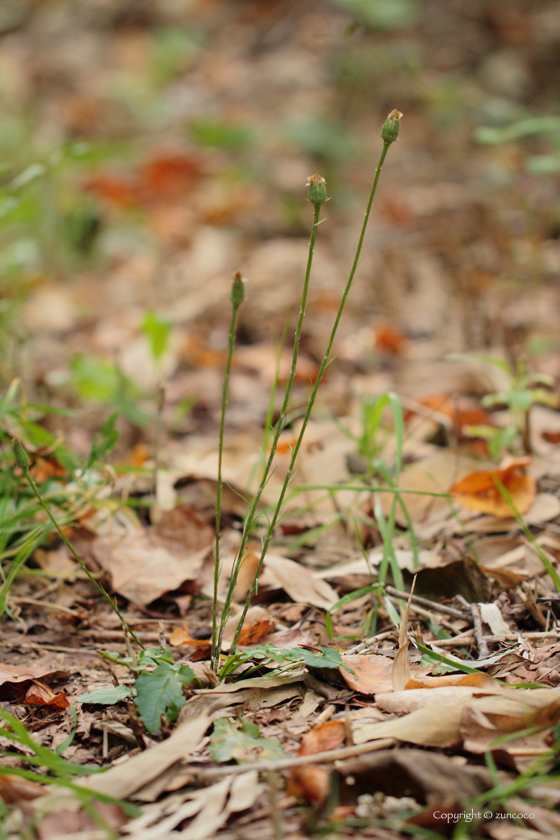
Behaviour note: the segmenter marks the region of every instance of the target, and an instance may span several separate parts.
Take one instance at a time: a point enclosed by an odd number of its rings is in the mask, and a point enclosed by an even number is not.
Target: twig
[[[372,648],[377,643],[394,636],[399,632],[394,627],[393,629],[379,633],[361,642],[354,647],[347,650],[345,654],[356,654],[364,652]]]
[[[449,639],[440,639],[434,640],[438,647],[450,648],[473,643],[474,639],[474,630],[472,629],[464,633]]]
[[[490,642],[518,641],[519,638],[536,640],[541,639],[558,639],[560,636],[560,628],[550,631],[534,631],[526,632],[524,631],[517,634],[491,635],[487,635],[483,637],[485,641]]]
[[[236,766],[218,767],[198,770],[191,768],[197,779],[203,780],[221,777],[227,775],[239,775],[251,771],[273,772],[300,766],[315,764],[330,763],[359,755],[392,747],[395,743],[395,739],[388,738],[315,754],[283,759],[267,762],[258,762]]]
[[[87,636],[98,642],[110,642],[122,640],[122,632],[114,630],[83,628],[79,633]],[[160,639],[160,634],[154,631],[139,631],[135,634],[139,640],[146,642],[154,642],[159,643]]]
[[[21,648],[39,651],[48,651],[78,654],[86,654],[97,655],[98,651],[95,649],[91,649],[80,647],[76,647],[76,648],[29,642],[24,642],[5,640],[0,640],[0,647],[4,648],[17,649]]]
[[[10,595],[8,600],[16,604],[26,604],[43,608],[48,611],[60,612],[75,617],[79,615],[76,611],[64,606],[37,599]]]
[[[280,810],[278,806],[278,789],[277,784],[278,778],[277,773],[270,770],[266,772],[269,800],[270,814],[275,840],[283,840],[285,835],[283,830]]]
[[[481,615],[477,603],[471,603],[470,608],[472,618],[474,627],[474,636],[476,640],[479,652],[479,658],[484,659],[488,657],[490,652],[487,641],[485,640],[482,625]]]
[[[411,595],[411,603],[420,605],[437,612],[464,620],[468,620],[472,617],[466,613],[461,611],[416,595]],[[408,599],[410,594],[396,589],[391,586],[385,586],[387,594],[400,598]]]

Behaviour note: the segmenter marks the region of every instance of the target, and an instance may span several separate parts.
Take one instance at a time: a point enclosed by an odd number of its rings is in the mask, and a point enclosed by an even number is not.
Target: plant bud
[[[324,202],[328,200],[327,194],[326,181],[320,174],[315,174],[308,177],[307,183],[308,189],[308,197],[310,202],[316,206],[321,206]]]
[[[244,282],[240,271],[236,271],[233,277],[233,280],[230,299],[234,307],[239,307],[243,302],[245,297]]]
[[[385,122],[382,127],[381,134],[383,141],[387,144],[393,143],[398,137],[400,125],[400,121],[403,115],[402,113],[395,109],[394,108],[389,114]]]
[[[14,455],[17,466],[26,471],[30,464],[30,460],[26,451],[23,445],[19,439],[13,437],[12,442]]]

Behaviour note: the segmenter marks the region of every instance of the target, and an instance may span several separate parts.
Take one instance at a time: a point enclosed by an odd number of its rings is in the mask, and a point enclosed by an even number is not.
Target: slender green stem
[[[354,259],[346,285],[344,289],[334,323],[315,383],[311,392],[299,435],[292,452],[288,469],[275,510],[270,521],[262,547],[259,563],[238,624],[230,650],[230,655],[235,652],[242,627],[253,596],[269,545],[272,538],[275,526],[280,514],[285,495],[291,480],[294,467],[324,373],[330,360],[330,355],[339,324],[354,278],[359,262],[365,234],[380,175],[390,143],[385,139],[383,148],[376,171],[363,222]]]
[[[225,423],[228,401],[230,376],[236,333],[238,312],[240,303],[232,302],[232,313],[229,334],[227,359],[223,384],[219,438],[217,487],[216,510],[215,541],[214,576],[213,604],[212,617],[212,636],[211,659],[212,668],[216,671],[219,665],[218,642],[218,592],[220,573],[220,525],[223,490],[223,481],[222,477]]]
[[[141,649],[144,649],[144,645],[140,641],[137,636],[128,624],[118,607],[109,594],[90,572],[83,561],[76,552],[72,545],[63,532],[51,511],[49,506],[44,500],[36,484],[29,471],[29,465],[24,468],[26,478],[29,483],[39,502],[47,514],[53,525],[61,538],[70,551],[75,560],[77,561],[88,578],[96,587],[107,601],[120,620],[124,632],[132,638]]]
[[[314,206],[314,218],[310,239],[307,265],[301,298],[300,311],[294,337],[292,363],[286,386],[284,398],[272,440],[269,455],[264,468],[260,483],[249,512],[245,518],[241,541],[237,554],[225,599],[220,626],[217,648],[218,657],[221,650],[225,625],[230,612],[234,589],[243,560],[248,539],[255,520],[259,503],[270,474],[280,436],[285,427],[288,408],[290,404],[292,386],[295,378],[298,355],[304,317],[306,309],[309,284],[321,204],[317,203]],[[251,592],[255,591],[252,586]]]

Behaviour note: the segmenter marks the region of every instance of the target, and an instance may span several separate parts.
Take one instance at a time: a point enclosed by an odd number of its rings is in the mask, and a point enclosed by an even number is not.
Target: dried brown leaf
[[[380,655],[372,655],[366,656],[360,655],[342,654],[342,661],[354,671],[355,676],[341,666],[338,670],[349,688],[362,694],[374,695],[380,692],[386,692],[392,689],[391,671],[393,664],[393,659]]]
[[[451,487],[449,492],[453,494],[458,502],[469,509],[493,515],[499,517],[512,517],[512,510],[508,503],[501,493],[496,483],[500,482],[508,492],[516,508],[520,514],[526,513],[534,502],[536,494],[536,481],[524,472],[524,468],[531,462],[529,458],[507,458],[498,469],[472,472]]]

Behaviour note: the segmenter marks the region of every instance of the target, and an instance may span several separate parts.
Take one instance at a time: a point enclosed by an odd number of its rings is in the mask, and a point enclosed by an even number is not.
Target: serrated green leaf
[[[168,713],[173,720],[179,709],[186,703],[182,688],[194,679],[194,672],[187,666],[181,667],[164,662],[151,672],[143,671],[139,676],[136,682],[136,689],[137,695],[135,701],[144,724],[151,734],[161,729],[161,716]]]
[[[130,696],[132,692],[131,688],[122,685],[98,689],[80,695],[77,699],[78,702],[105,705],[112,705],[121,701]]]
[[[257,760],[270,760],[285,757],[278,740],[260,737],[258,725],[243,721],[239,728],[235,722],[231,722],[226,718],[219,718],[214,723],[214,730],[210,738],[209,752],[212,759],[219,763],[235,760],[241,763]]]

